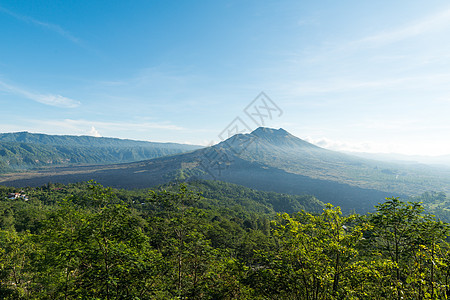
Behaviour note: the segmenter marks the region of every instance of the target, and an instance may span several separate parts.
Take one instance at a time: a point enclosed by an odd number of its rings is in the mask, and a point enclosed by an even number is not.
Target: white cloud
[[[92,126],[90,132],[89,130],[88,135],[96,137],[101,137],[100,133],[98,132],[94,126]]]
[[[64,108],[75,108],[80,106],[80,102],[60,95],[50,94],[42,94],[31,92],[27,90],[8,84],[4,82],[0,81],[0,90],[13,94],[18,95],[37,102],[47,105]]]

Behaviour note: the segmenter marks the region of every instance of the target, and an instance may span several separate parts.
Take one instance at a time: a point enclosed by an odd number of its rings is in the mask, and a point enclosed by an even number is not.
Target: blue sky
[[[285,129],[297,136],[330,149],[431,155],[450,154],[450,3],[446,1],[81,1],[2,1],[0,6],[0,132],[25,131],[55,134],[94,135],[155,141],[167,141],[208,145],[221,139],[217,136],[238,116],[253,130],[256,126],[244,113],[244,108],[263,90],[284,113],[266,122],[266,126]]]

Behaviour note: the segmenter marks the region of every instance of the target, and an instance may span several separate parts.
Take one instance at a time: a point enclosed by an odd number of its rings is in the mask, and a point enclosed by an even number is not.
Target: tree
[[[170,264],[171,273],[167,275],[171,285],[170,290],[175,291],[174,295],[182,299],[199,299],[205,292],[208,271],[215,260],[217,255],[206,236],[210,226],[206,221],[205,214],[202,210],[193,207],[194,203],[198,202],[201,198],[199,194],[188,191],[185,185],[181,185],[177,191],[172,191],[150,192],[149,204],[153,206],[154,213],[149,221],[153,224],[150,236],[154,238],[154,246],[158,248]]]
[[[367,217],[373,229],[367,235],[369,248],[374,249],[373,256],[388,263],[391,267],[384,270],[386,277],[384,293],[383,297],[394,297],[398,299],[415,298],[430,299],[442,294],[442,288],[440,284],[436,285],[437,273],[437,268],[441,263],[437,256],[440,251],[440,247],[444,245],[444,240],[448,233],[448,226],[440,221],[436,221],[432,216],[423,214],[424,208],[418,202],[403,202],[396,198],[387,198],[385,203],[376,206],[376,212]]]
[[[268,297],[279,299],[339,299],[351,296],[354,290],[352,273],[364,272],[363,265],[358,259],[358,243],[362,240],[363,232],[368,226],[364,223],[356,223],[358,215],[343,216],[339,208],[328,204],[321,215],[313,215],[303,211],[292,218],[287,214],[279,215],[279,220],[273,223],[274,227],[274,236],[279,240],[279,249],[273,253],[261,253],[262,261],[261,265],[254,267],[254,282],[259,292]]]
[[[32,272],[30,272],[29,263],[27,258],[30,257],[34,250],[34,245],[31,239],[31,235],[27,232],[19,234],[13,230],[8,231],[0,230],[0,299],[18,299],[27,295],[29,295],[30,287],[30,282],[33,276]]]
[[[45,295],[52,298],[71,299],[82,297],[92,299],[127,299],[135,297],[155,298],[160,293],[162,282],[161,273],[165,271],[165,265],[159,252],[151,248],[148,237],[144,233],[145,221],[124,204],[117,200],[112,192],[95,183],[91,183],[90,205],[85,208],[75,205],[71,199],[67,199],[59,203],[57,209],[49,214],[41,233],[35,236],[38,250],[33,260],[35,278],[33,282],[36,298]],[[73,199],[85,205],[84,201]]]

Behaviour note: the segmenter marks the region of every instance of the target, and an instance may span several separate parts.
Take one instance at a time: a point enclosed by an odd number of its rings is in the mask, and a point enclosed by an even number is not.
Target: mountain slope
[[[88,136],[62,136],[39,134],[34,134],[26,132],[21,132],[17,133],[12,133],[0,134],[0,172],[23,170],[39,167],[84,164],[107,164],[138,161],[148,159],[190,151],[201,148],[198,146],[170,143],[160,143],[126,140],[110,138],[100,138]]]
[[[230,156],[234,153],[238,153],[239,158],[248,161],[255,162],[291,173],[305,176],[316,179],[328,180],[360,187],[404,194],[415,194],[427,190],[450,190],[450,169],[433,167],[422,164],[406,164],[384,162],[362,158],[325,149],[315,146],[292,135],[282,129],[259,128],[249,134],[238,135],[215,146]]]
[[[0,184],[15,185],[41,185],[50,181],[64,183],[94,179],[105,185],[123,188],[144,188],[166,183],[173,180],[214,179],[234,183],[261,190],[301,195],[307,194],[316,196],[319,200],[342,206],[345,211],[353,210],[363,212],[373,209],[373,205],[384,200],[384,197],[415,195],[427,190],[437,190],[448,191],[450,184],[450,171],[420,165],[404,166],[360,158],[324,149],[308,143],[280,129],[259,128],[249,134],[239,134],[217,145],[187,153],[133,163],[104,166],[89,166],[73,168],[68,167],[45,170],[41,172],[18,175],[14,178],[6,176],[0,180]]]

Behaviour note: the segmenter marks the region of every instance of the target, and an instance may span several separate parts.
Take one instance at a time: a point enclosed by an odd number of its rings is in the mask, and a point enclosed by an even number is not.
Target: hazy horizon
[[[329,147],[320,142],[316,142],[312,141],[307,138],[297,137],[310,143],[325,149],[336,151],[365,158],[366,158],[384,161],[397,161],[395,160],[405,161],[412,160],[420,163],[431,164],[435,164],[435,163],[448,165],[450,162],[450,155],[445,154],[443,155],[436,155],[404,154],[392,152],[363,152],[355,150],[348,150]],[[133,140],[132,139],[116,137],[112,136],[95,136],[87,134],[72,135],[62,134],[56,134],[54,135],[67,136],[87,136],[108,138],[115,139]],[[202,146],[206,147],[210,146],[215,145],[221,142],[220,140],[213,143],[211,142],[203,144],[181,143],[182,144],[197,146]],[[134,140],[134,141],[152,142],[161,143],[180,143],[178,142],[167,141],[145,140]],[[17,133],[25,132],[33,134],[45,134],[47,133],[24,131],[18,131],[16,132],[0,132],[0,134]],[[276,128],[265,127],[268,128],[277,130]],[[278,128],[283,129],[285,128]]]

